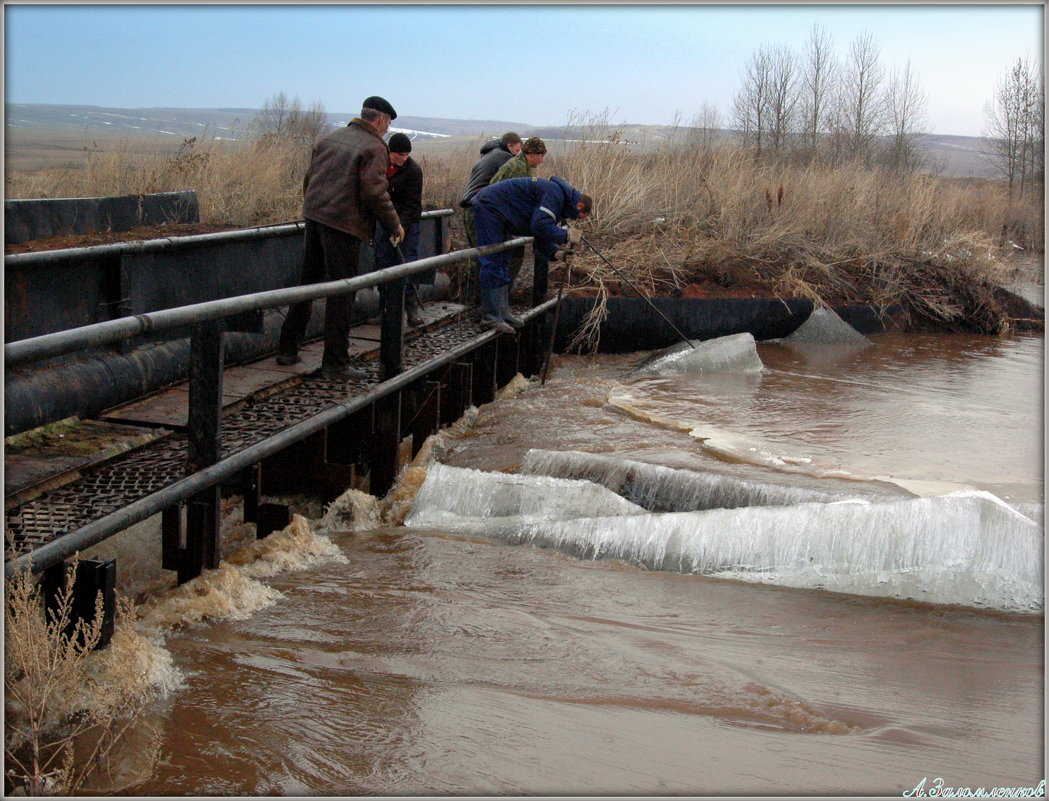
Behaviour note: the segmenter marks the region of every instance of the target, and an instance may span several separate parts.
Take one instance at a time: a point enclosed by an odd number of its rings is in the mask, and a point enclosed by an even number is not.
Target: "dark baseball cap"
[[[371,109],[380,112],[389,116],[391,120],[396,119],[397,115],[395,110],[389,102],[383,98],[378,96],[372,96],[363,101],[362,108]]]

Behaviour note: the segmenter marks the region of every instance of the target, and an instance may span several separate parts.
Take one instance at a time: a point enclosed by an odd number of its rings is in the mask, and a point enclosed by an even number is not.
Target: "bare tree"
[[[872,160],[876,138],[884,130],[885,110],[883,85],[884,81],[884,68],[881,63],[879,49],[869,31],[863,31],[852,41],[842,72],[838,98],[839,104],[838,124],[847,156],[868,163]]]
[[[308,108],[304,108],[298,97],[291,99],[282,90],[265,102],[253,121],[252,131],[261,138],[294,139],[312,143],[328,126],[326,115],[322,104],[315,102]]]
[[[733,101],[732,120],[734,128],[739,132],[744,147],[753,149],[756,156],[760,156],[763,148],[767,144],[769,123],[769,95],[771,90],[772,74],[771,54],[768,48],[762,47],[752,55],[741,77],[741,86],[735,95]]]
[[[797,60],[794,54],[785,46],[779,46],[768,49],[769,72],[768,111],[769,149],[781,156],[787,148],[796,130],[796,111],[798,103],[798,77]]]
[[[911,172],[923,166],[923,154],[917,143],[927,124],[927,97],[917,78],[911,71],[910,60],[901,74],[894,70],[887,89],[885,106],[890,138],[886,154],[886,160],[891,168],[899,172]]]
[[[984,109],[987,125],[985,137],[991,141],[994,163],[1007,181],[1010,196],[1022,196],[1030,187],[1031,179],[1043,180],[1044,171],[1044,157],[1042,153],[1044,142],[1044,84],[1034,73],[1027,59],[1017,59],[1006,75],[997,82],[993,99]]]
[[[801,60],[800,75],[800,110],[802,140],[811,160],[818,156],[821,136],[827,131],[831,100],[836,90],[837,64],[831,49],[831,38],[825,29],[815,24],[812,29]]]
[[[701,111],[692,120],[690,126],[690,134],[688,144],[693,149],[706,153],[712,151],[718,139],[718,132],[722,125],[719,109],[708,101],[704,101]]]
[[[1044,76],[1040,71],[1037,75],[1035,90],[1036,96],[1035,110],[1032,129],[1033,145],[1031,149],[1032,156],[1031,171],[1031,177],[1036,184],[1044,186],[1045,156],[1045,103]]]

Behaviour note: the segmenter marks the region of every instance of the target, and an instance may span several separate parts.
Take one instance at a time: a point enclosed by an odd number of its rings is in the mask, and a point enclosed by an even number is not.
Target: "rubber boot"
[[[410,327],[420,327],[426,323],[421,314],[423,306],[415,285],[408,283],[405,288],[405,310],[407,322]]]
[[[499,309],[500,315],[503,321],[516,329],[521,329],[524,325],[524,321],[511,313],[509,306],[509,295],[510,285],[506,284],[499,290]]]
[[[514,333],[514,329],[502,319],[500,306],[501,302],[501,289],[482,289],[480,290],[481,300],[481,322],[482,326],[496,330],[502,333]]]

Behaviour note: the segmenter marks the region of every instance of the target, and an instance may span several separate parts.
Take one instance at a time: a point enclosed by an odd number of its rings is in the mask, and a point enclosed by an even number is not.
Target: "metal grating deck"
[[[6,515],[5,558],[10,560],[106,516],[183,478],[189,439],[184,432],[175,432],[159,440],[105,462],[85,472],[81,478],[8,511]],[[222,422],[222,458],[226,457],[268,438],[326,409],[344,402],[348,395],[363,394],[379,384],[377,361],[367,361],[363,367],[372,374],[368,378],[357,380],[333,380],[314,375],[303,375],[300,382],[258,399],[249,399],[241,406],[224,414]],[[403,370],[407,370],[432,360],[482,334],[473,318],[454,322],[405,342],[402,357]]]

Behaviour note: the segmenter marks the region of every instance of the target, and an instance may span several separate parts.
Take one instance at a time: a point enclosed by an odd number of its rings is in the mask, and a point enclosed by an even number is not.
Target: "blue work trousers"
[[[480,247],[505,241],[513,237],[515,232],[509,230],[505,220],[497,209],[476,201],[473,205],[477,246]],[[510,284],[511,280],[509,265],[511,255],[509,251],[502,251],[497,253],[480,256],[479,284],[482,290],[499,289]]]

